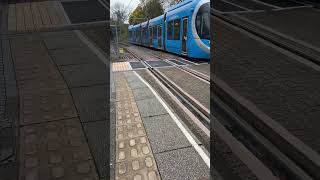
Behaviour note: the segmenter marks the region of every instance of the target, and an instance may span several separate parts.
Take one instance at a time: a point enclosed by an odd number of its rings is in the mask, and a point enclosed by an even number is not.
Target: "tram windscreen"
[[[199,10],[196,16],[196,21],[195,23],[197,32],[201,40],[202,39],[210,39],[210,6],[209,2],[204,4],[199,8]]]

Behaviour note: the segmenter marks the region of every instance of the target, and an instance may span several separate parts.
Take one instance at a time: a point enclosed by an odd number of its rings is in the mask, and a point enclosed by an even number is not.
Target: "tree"
[[[136,24],[146,21],[146,17],[142,6],[140,5],[142,4],[138,5],[136,9],[132,12],[129,18],[129,24]]]
[[[128,24],[125,23],[128,18],[128,11],[125,6],[125,5],[119,2],[118,2],[112,6],[111,9],[111,18],[112,24],[116,25],[117,26],[119,39],[120,41],[127,40],[128,38],[128,33],[127,28],[128,30]]]
[[[161,4],[162,4],[164,8],[167,8],[181,2],[185,0],[161,0]]]
[[[161,0],[140,0],[140,4],[138,6],[132,13],[129,18],[129,23],[132,24],[137,24],[148,20],[161,15],[164,13],[163,7],[161,2],[159,1]]]
[[[148,1],[147,1],[143,9],[145,13],[145,16],[149,19],[151,19],[158,16],[162,15],[164,12],[163,6],[162,5],[159,0],[150,0]]]
[[[112,20],[117,22],[119,23],[123,23],[127,20],[128,16],[128,14],[127,10],[124,5],[125,4],[123,4],[119,2],[115,3],[111,9],[112,15]]]

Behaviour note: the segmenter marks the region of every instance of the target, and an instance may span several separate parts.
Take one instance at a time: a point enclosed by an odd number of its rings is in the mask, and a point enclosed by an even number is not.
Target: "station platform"
[[[116,150],[115,169],[116,179],[199,179],[209,179],[209,163],[208,154],[202,146],[202,145],[178,116],[173,108],[168,105],[165,101],[148,82],[144,79],[140,73],[147,70],[128,70],[114,71],[113,75],[116,113],[115,123],[116,129],[115,138]]]
[[[1,96],[0,137],[1,141],[0,150],[0,179],[7,180],[16,179],[27,180],[46,179],[109,179],[109,173],[106,163],[109,157],[109,131],[108,127],[109,117],[108,107],[109,97],[109,60],[98,41],[93,32],[102,29],[95,26],[89,27],[91,23],[102,20],[92,18],[89,22],[88,17],[80,22],[76,22],[65,7],[70,3],[74,3],[79,6],[78,2],[44,1],[9,1],[9,4],[1,4],[1,25],[0,62],[5,65],[0,67],[1,79]],[[107,10],[98,4],[82,1],[82,6],[88,7],[88,3],[92,6],[92,10],[97,10],[106,14]],[[87,26],[88,30],[80,30],[83,25]],[[80,13],[78,10],[72,13]]]

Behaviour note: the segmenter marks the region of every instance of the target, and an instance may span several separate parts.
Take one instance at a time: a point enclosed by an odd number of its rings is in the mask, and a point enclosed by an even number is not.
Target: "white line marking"
[[[107,1],[105,4],[103,1],[99,0],[98,0],[100,4],[106,8],[108,10],[109,10],[111,9],[107,6],[111,4],[107,4]]]
[[[133,69],[130,63],[128,62],[127,61],[129,69],[129,70],[133,70]]]
[[[197,119],[199,118],[196,118],[194,114],[189,111],[177,98],[177,97],[174,96],[172,92],[168,91],[170,90],[162,84],[149,70],[148,72],[150,75],[151,76],[155,79],[158,83],[167,93],[178,105],[179,107],[183,109],[183,110],[200,129],[204,131],[203,132],[210,138],[210,133],[209,129],[204,126],[203,123],[202,123]]]
[[[285,7],[273,10],[276,11],[289,10],[298,9],[307,8],[311,8],[314,6],[296,6],[292,7]]]
[[[63,6],[61,2],[57,2],[59,9],[62,11],[63,15],[65,18],[67,22],[67,24],[72,24],[71,21],[63,7]]]
[[[225,0],[221,0],[221,1],[234,6],[245,10],[249,11],[252,10],[245,7],[239,5]]]
[[[258,0],[251,0],[253,1],[260,4],[271,7],[276,8],[276,9],[281,8],[281,7],[267,3],[262,2]]]
[[[87,45],[92,52],[105,64],[109,67],[110,67],[110,61],[105,57],[108,57],[105,52],[104,52],[97,47],[80,31],[79,30],[75,30],[75,32],[83,43]]]
[[[175,66],[175,68],[184,72],[192,76],[193,77],[197,78],[198,79],[203,82],[208,83],[206,84],[210,84],[211,83],[207,81],[189,72],[185,70],[179,68],[179,65],[174,64],[174,63],[167,60],[162,60],[168,63],[173,65],[174,68]],[[185,68],[187,68],[186,66]],[[188,69],[190,69],[189,67]]]
[[[141,76],[134,71],[135,75],[149,88],[159,101],[169,114],[179,128],[185,136],[201,157],[209,168],[210,168],[210,159],[206,153],[204,151],[196,142],[190,134],[185,128],[182,124],[170,109],[157,93],[155,91]]]

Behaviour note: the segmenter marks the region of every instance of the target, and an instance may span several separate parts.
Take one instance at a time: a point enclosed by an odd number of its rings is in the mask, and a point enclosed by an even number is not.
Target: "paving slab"
[[[205,178],[209,179],[210,170],[203,161],[199,154],[195,151],[193,147],[189,147],[187,148],[183,148],[171,151],[155,154],[156,161],[158,165],[158,167],[162,180],[193,180],[198,179]]]
[[[38,93],[34,91],[34,94],[20,94],[20,125],[26,125],[30,124],[39,123],[56,120],[76,117],[77,115],[76,110],[69,92],[66,88],[62,90],[55,90]]]
[[[98,179],[93,161],[84,135],[78,118],[74,118],[72,119],[64,120],[38,124],[20,128],[20,167],[19,171],[20,179],[50,179],[54,178],[75,179],[87,178]]]
[[[147,117],[160,115],[167,114],[167,112],[162,105],[156,98],[151,98],[153,99],[147,99],[136,101],[141,115],[141,117]]]
[[[188,147],[192,146],[191,145],[187,139],[172,119],[169,114],[164,114],[166,115],[162,115],[150,117],[146,117],[142,118],[144,124],[154,153],[159,153],[172,150],[177,149]]]
[[[134,72],[125,72],[124,75],[125,73],[126,81],[129,83],[140,82],[141,80],[136,76]]]
[[[43,39],[46,46],[49,50],[54,49],[74,48],[82,48],[87,47],[77,36],[73,31],[63,31],[61,32],[56,32],[42,33],[41,36]]]
[[[96,164],[100,179],[101,178],[105,178],[109,177],[109,172],[107,168],[107,164],[109,161],[109,157],[110,159],[108,152],[110,151],[105,151],[110,148],[108,145],[110,140],[109,139],[109,130],[108,123],[105,121],[97,121],[95,122],[83,123],[83,127],[87,138],[89,147]]]
[[[149,99],[154,98],[154,95],[149,88],[145,87],[147,88],[143,88],[135,89],[134,88],[133,93],[135,100],[139,101],[140,100]]]
[[[108,90],[106,86],[93,86],[91,87],[72,88],[71,90],[75,104],[79,113],[81,122],[85,122],[98,121],[104,120],[108,118],[106,109],[107,103],[108,105],[107,98],[107,94]]]
[[[142,88],[146,88],[147,86],[141,81],[136,81],[134,82],[130,82],[128,83],[131,89],[133,90]]]
[[[67,83],[71,88],[75,87],[86,86],[102,84],[106,84],[108,75],[107,74],[106,65],[101,62],[102,63],[94,64],[82,64],[78,65],[60,66],[59,68],[64,76]]]
[[[90,49],[80,48],[74,48],[72,49],[59,49],[51,50],[50,52],[51,56],[57,65],[70,65],[79,64],[92,63],[93,58],[94,59],[97,59],[97,57]]]
[[[80,23],[91,22],[107,20],[109,19],[109,15],[108,12],[104,6],[98,1],[72,1],[68,2],[62,2],[63,7],[72,23]]]

